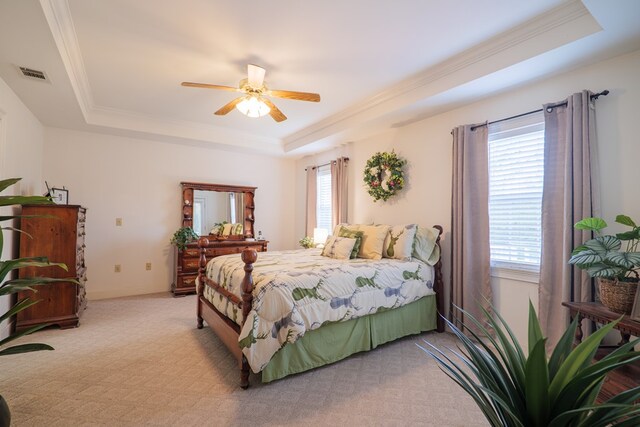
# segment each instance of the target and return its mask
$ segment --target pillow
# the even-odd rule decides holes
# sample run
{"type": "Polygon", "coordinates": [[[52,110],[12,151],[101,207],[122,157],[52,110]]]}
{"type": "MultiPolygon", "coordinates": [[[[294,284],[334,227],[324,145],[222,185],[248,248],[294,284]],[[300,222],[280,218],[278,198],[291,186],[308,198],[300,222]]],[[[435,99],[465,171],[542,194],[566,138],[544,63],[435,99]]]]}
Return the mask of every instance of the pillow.
{"type": "Polygon", "coordinates": [[[363,231],[363,238],[358,257],[368,259],[374,259],[378,260],[382,258],[382,253],[386,236],[390,227],[387,225],[358,225],[358,231],[363,231]]]}
{"type": "Polygon", "coordinates": [[[239,235],[243,234],[243,224],[239,223],[236,223],[232,225],[231,230],[231,234],[234,235],[239,235]]]}
{"type": "Polygon", "coordinates": [[[356,230],[358,229],[358,225],[354,224],[350,225],[346,223],[339,223],[341,224],[337,224],[334,228],[332,235],[338,236],[340,231],[343,227],[350,230],[356,230]]]}
{"type": "Polygon", "coordinates": [[[338,259],[349,259],[354,246],[357,239],[344,237],[334,236],[330,236],[327,240],[324,247],[322,252],[322,256],[338,259]]]}
{"type": "Polygon", "coordinates": [[[417,259],[424,262],[429,265],[433,266],[437,263],[440,257],[440,248],[436,244],[437,237],[439,236],[439,231],[434,228],[424,228],[418,227],[417,231],[415,235],[412,256],[417,259]]]}
{"type": "Polygon", "coordinates": [[[353,229],[342,226],[337,234],[340,237],[354,238],[356,241],[353,247],[350,259],[357,258],[362,243],[363,235],[363,231],[357,231],[353,229]]]}
{"type": "Polygon", "coordinates": [[[229,223],[225,223],[223,226],[222,236],[229,236],[231,233],[232,225],[234,224],[229,223]]]}
{"type": "Polygon", "coordinates": [[[387,233],[384,244],[383,257],[410,261],[412,256],[414,241],[417,229],[417,224],[404,225],[392,226],[387,233]]]}

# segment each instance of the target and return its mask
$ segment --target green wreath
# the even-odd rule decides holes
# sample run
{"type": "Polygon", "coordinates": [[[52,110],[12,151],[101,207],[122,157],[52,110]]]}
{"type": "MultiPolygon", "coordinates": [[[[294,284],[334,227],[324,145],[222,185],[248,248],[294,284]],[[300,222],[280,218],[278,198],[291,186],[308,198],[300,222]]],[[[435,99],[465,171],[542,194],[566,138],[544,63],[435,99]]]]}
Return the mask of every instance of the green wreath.
{"type": "Polygon", "coordinates": [[[367,187],[368,192],[376,201],[381,199],[386,201],[404,187],[404,180],[402,168],[406,164],[406,160],[400,158],[392,151],[391,153],[385,152],[378,152],[367,161],[364,171],[364,181],[367,187]]]}

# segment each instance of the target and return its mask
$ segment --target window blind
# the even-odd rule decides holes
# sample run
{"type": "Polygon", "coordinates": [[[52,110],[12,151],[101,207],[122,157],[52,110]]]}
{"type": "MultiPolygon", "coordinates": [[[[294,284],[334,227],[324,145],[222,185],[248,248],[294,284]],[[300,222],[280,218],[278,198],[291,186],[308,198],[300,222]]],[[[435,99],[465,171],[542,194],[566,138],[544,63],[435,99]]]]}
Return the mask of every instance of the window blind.
{"type": "Polygon", "coordinates": [[[316,214],[317,228],[326,229],[330,234],[332,230],[332,213],[331,180],[331,169],[330,165],[327,165],[318,167],[317,172],[317,197],[316,214]]]}
{"type": "Polygon", "coordinates": [[[489,203],[491,265],[498,267],[539,271],[541,244],[541,210],[544,164],[544,118],[542,113],[536,113],[529,116],[489,125],[489,203]]]}

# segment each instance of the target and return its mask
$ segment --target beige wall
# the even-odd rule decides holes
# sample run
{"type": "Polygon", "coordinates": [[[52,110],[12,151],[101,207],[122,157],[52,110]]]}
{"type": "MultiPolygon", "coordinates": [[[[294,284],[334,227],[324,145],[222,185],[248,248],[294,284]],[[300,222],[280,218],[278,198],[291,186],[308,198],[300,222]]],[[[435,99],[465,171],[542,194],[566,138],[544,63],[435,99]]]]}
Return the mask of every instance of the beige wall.
{"type": "Polygon", "coordinates": [[[261,230],[270,243],[269,249],[289,249],[293,241],[293,231],[289,225],[293,222],[293,160],[106,135],[50,128],[46,128],[44,176],[51,184],[68,187],[70,203],[87,206],[86,260],[88,271],[87,296],[93,299],[168,291],[174,272],[174,249],[169,243],[170,237],[181,224],[180,181],[186,181],[257,186],[256,196],[255,231],[261,230]],[[115,218],[123,218],[123,227],[115,227],[115,218]],[[114,264],[122,264],[122,273],[114,273],[114,264]],[[145,271],[145,262],[152,262],[152,271],[145,271]]]}
{"type": "MultiPolygon", "coordinates": [[[[19,177],[23,178],[21,182],[4,191],[3,195],[17,194],[28,195],[41,195],[43,184],[41,173],[42,165],[43,130],[42,125],[0,77],[0,179],[19,177]]],[[[4,231],[4,242],[2,254],[2,260],[17,257],[17,240],[12,232],[4,231]]],[[[9,307],[9,298],[0,298],[0,313],[4,313],[9,307]]],[[[0,339],[8,335],[8,326],[5,321],[0,327],[0,339]]],[[[10,212],[10,208],[0,209],[1,213],[10,212]]]]}
{"type": "MultiPolygon", "coordinates": [[[[348,219],[352,222],[404,223],[417,222],[422,225],[442,224],[445,229],[443,256],[446,284],[449,279],[449,255],[451,164],[451,129],[458,125],[498,119],[540,108],[543,103],[562,100],[572,93],[585,89],[596,91],[608,89],[612,92],[597,101],[597,130],[600,159],[603,214],[607,219],[613,219],[617,213],[625,213],[640,220],[640,199],[637,188],[640,178],[640,140],[638,136],[638,120],[640,116],[640,50],[632,53],[553,77],[525,87],[510,90],[478,102],[396,129],[391,129],[377,136],[349,143],[346,153],[351,158],[350,211],[348,219]],[[377,151],[393,150],[410,161],[406,169],[407,185],[401,194],[387,203],[373,202],[362,183],[362,173],[366,160],[377,151]]],[[[530,297],[537,308],[537,285],[511,279],[494,277],[492,281],[497,306],[501,313],[514,327],[522,337],[526,336],[527,307],[530,297]]],[[[334,158],[336,153],[328,152],[299,160],[296,167],[299,184],[297,188],[296,227],[298,237],[303,234],[304,225],[304,190],[301,179],[303,166],[314,164],[317,158],[334,158]]]]}

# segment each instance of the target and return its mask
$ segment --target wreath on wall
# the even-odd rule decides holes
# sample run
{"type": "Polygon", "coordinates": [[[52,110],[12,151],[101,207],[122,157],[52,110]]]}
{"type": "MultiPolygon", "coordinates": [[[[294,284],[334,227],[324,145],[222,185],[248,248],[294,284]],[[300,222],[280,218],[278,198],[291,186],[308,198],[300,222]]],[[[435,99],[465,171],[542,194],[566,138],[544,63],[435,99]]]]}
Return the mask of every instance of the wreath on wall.
{"type": "Polygon", "coordinates": [[[367,161],[364,171],[364,181],[367,187],[368,193],[377,201],[381,199],[386,201],[404,187],[404,180],[402,168],[406,165],[406,161],[393,152],[378,152],[367,161]]]}

